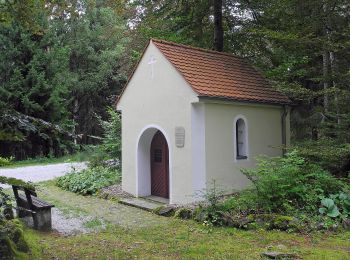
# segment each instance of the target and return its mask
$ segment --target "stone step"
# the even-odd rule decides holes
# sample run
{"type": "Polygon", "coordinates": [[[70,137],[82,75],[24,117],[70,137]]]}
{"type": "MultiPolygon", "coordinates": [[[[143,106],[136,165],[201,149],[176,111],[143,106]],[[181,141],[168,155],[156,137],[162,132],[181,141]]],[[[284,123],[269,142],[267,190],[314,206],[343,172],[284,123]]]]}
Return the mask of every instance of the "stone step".
{"type": "Polygon", "coordinates": [[[152,201],[146,199],[140,198],[123,198],[119,200],[119,203],[130,206],[138,208],[149,211],[152,211],[158,207],[166,205],[166,204],[160,202],[152,201]]]}

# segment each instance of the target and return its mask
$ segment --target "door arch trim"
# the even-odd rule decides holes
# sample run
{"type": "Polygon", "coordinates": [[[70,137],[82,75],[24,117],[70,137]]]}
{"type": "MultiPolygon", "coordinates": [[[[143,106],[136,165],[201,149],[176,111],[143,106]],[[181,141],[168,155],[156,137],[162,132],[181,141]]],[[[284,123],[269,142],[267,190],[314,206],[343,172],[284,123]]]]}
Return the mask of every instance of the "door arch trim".
{"type": "Polygon", "coordinates": [[[166,140],[168,146],[169,160],[169,203],[171,204],[173,200],[173,194],[172,189],[173,177],[172,144],[169,137],[167,133],[163,128],[156,124],[149,124],[144,127],[139,133],[136,144],[135,151],[136,149],[135,164],[135,195],[138,197],[149,196],[151,195],[150,176],[151,167],[150,162],[150,154],[151,142],[154,135],[158,130],[162,133],[166,140]]]}

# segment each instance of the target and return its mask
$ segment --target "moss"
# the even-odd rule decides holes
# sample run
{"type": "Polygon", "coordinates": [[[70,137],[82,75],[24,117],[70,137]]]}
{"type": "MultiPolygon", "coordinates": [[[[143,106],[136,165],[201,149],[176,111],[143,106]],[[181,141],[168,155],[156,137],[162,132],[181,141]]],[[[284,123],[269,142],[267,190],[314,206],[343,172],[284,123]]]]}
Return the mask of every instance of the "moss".
{"type": "Polygon", "coordinates": [[[35,190],[35,187],[33,185],[22,180],[10,177],[0,176],[0,183],[5,184],[11,185],[20,186],[27,188],[31,190],[35,190]]]}
{"type": "Polygon", "coordinates": [[[175,212],[174,218],[175,216],[175,218],[186,219],[191,219],[193,215],[193,213],[191,209],[185,208],[181,208],[179,209],[175,212]]]}
{"type": "Polygon", "coordinates": [[[268,229],[268,230],[273,229],[285,230],[294,229],[296,228],[296,219],[290,216],[281,215],[275,214],[257,214],[255,215],[253,214],[248,216],[251,220],[254,220],[257,224],[260,227],[268,229]]]}
{"type": "Polygon", "coordinates": [[[0,223],[0,255],[5,259],[12,259],[17,256],[17,257],[22,256],[22,259],[29,250],[27,242],[25,241],[21,223],[17,220],[11,220],[9,221],[4,221],[0,223]]]}
{"type": "Polygon", "coordinates": [[[152,210],[152,213],[159,215],[161,210],[162,210],[166,207],[164,206],[160,206],[152,210]]]}

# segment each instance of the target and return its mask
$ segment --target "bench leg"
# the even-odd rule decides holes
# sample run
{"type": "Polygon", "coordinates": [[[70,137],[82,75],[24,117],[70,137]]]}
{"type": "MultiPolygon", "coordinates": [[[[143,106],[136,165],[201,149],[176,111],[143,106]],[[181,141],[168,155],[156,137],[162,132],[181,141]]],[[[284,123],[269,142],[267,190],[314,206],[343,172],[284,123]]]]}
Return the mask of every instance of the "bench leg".
{"type": "Polygon", "coordinates": [[[34,228],[38,230],[47,231],[51,230],[52,226],[51,213],[51,209],[44,209],[46,210],[42,210],[35,212],[37,213],[33,215],[34,227],[34,228]]]}

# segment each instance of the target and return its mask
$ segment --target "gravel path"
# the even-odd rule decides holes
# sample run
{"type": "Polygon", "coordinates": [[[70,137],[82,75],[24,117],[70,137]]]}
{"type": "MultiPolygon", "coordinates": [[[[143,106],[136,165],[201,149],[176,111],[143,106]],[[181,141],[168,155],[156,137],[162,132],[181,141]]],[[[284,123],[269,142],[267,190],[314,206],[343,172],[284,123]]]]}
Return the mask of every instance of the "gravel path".
{"type": "Polygon", "coordinates": [[[156,215],[147,211],[124,205],[112,200],[101,199],[95,196],[83,196],[70,192],[65,191],[51,184],[42,184],[37,187],[38,196],[48,202],[54,204],[59,214],[53,213],[52,219],[53,223],[53,228],[60,233],[69,235],[78,232],[79,229],[82,233],[86,232],[86,228],[80,228],[87,222],[95,219],[103,223],[105,222],[113,224],[129,229],[135,229],[149,227],[153,227],[167,224],[168,220],[164,217],[156,215]],[[66,218],[66,220],[62,222],[62,218],[66,218]],[[59,213],[64,213],[63,215],[59,213]]]}
{"type": "MultiPolygon", "coordinates": [[[[50,180],[60,176],[64,175],[71,170],[73,166],[77,170],[83,169],[87,167],[85,162],[76,162],[74,163],[63,163],[46,165],[38,166],[30,166],[14,168],[6,169],[0,169],[0,176],[12,177],[26,181],[35,182],[50,180]]],[[[8,187],[4,185],[1,185],[1,187],[8,187]]]]}

